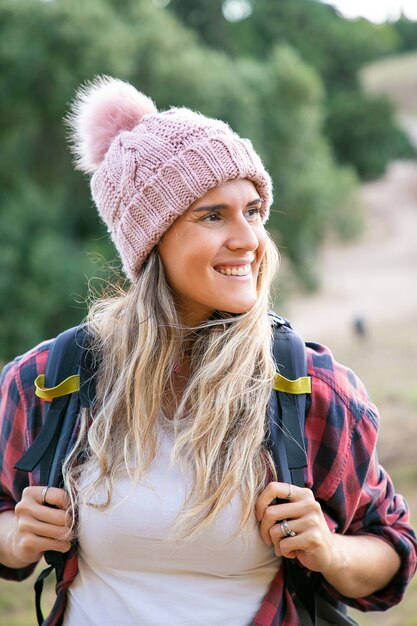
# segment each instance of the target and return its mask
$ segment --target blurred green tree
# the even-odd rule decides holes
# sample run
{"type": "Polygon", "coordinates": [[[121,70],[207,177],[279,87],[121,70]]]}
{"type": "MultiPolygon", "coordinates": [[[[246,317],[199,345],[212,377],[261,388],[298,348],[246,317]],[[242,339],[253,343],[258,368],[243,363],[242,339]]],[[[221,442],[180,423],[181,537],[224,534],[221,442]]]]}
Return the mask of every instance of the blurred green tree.
{"type": "Polygon", "coordinates": [[[126,78],[154,98],[160,109],[175,105],[190,106],[206,114],[227,120],[240,134],[251,137],[274,177],[276,201],[270,224],[282,248],[306,284],[314,285],[313,257],[327,229],[343,225],[344,232],[354,227],[353,211],[341,212],[351,198],[356,179],[350,170],[336,167],[323,132],[323,89],[319,76],[288,46],[274,48],[263,61],[246,58],[232,58],[224,52],[211,49],[167,11],[146,0],[89,0],[62,0],[48,3],[29,0],[3,0],[0,5],[0,131],[3,143],[0,158],[0,298],[0,358],[4,359],[80,320],[85,313],[86,280],[99,272],[90,260],[91,254],[111,260],[115,256],[90,200],[87,182],[73,170],[62,121],[76,86],[100,72],[126,78]]]}
{"type": "Polygon", "coordinates": [[[404,51],[411,51],[417,49],[417,21],[408,19],[405,15],[401,15],[401,17],[397,21],[393,22],[392,26],[398,35],[399,39],[399,50],[404,51]]]}
{"type": "Polygon", "coordinates": [[[267,0],[212,0],[208,3],[204,0],[170,0],[167,7],[181,18],[183,22],[194,28],[209,45],[239,56],[243,53],[259,58],[265,58],[276,44],[285,42],[298,50],[305,61],[314,66],[321,76],[328,88],[357,86],[357,71],[366,63],[397,50],[399,43],[398,36],[390,24],[375,25],[364,19],[351,20],[343,19],[331,5],[324,4],[318,0],[281,0],[274,2],[267,0]],[[226,9],[237,9],[240,5],[249,7],[247,12],[240,12],[244,19],[225,19],[225,15],[234,12],[226,9]]]}
{"type": "Polygon", "coordinates": [[[314,261],[317,250],[325,235],[330,231],[336,231],[346,237],[355,234],[360,226],[358,208],[353,191],[357,181],[351,168],[336,167],[328,142],[323,134],[324,96],[323,85],[315,71],[306,65],[295,50],[287,46],[277,46],[263,66],[265,71],[260,73],[254,65],[246,67],[247,79],[259,94],[262,110],[260,127],[264,157],[275,184],[276,194],[275,208],[271,217],[271,226],[281,249],[297,268],[303,279],[305,287],[314,288],[318,285],[317,267],[314,261]]]}
{"type": "Polygon", "coordinates": [[[114,9],[95,1],[85,4],[78,0],[46,3],[22,0],[18,2],[4,1],[0,6],[0,131],[2,142],[0,158],[0,297],[2,302],[0,316],[0,358],[5,358],[28,347],[41,338],[49,337],[80,319],[86,310],[82,302],[86,295],[86,276],[91,276],[95,269],[87,256],[91,251],[112,258],[104,228],[100,226],[88,196],[88,186],[79,174],[74,173],[69,152],[65,147],[65,130],[62,120],[76,85],[97,72],[128,74],[132,66],[131,52],[134,46],[134,32],[114,17],[114,9]]]}
{"type": "Polygon", "coordinates": [[[398,158],[412,158],[416,156],[408,140],[395,122],[393,104],[384,96],[369,95],[354,89],[336,92],[331,99],[327,123],[327,129],[333,145],[337,146],[340,159],[348,163],[354,162],[359,175],[365,179],[373,179],[381,175],[386,163],[393,159],[393,153],[398,158]],[[351,120],[348,127],[343,122],[347,119],[351,120]]]}
{"type": "Polygon", "coordinates": [[[268,57],[275,45],[287,43],[298,51],[305,62],[314,67],[324,81],[327,97],[326,104],[325,130],[339,162],[353,165],[362,178],[369,179],[383,174],[387,163],[392,159],[413,156],[415,152],[404,133],[396,123],[392,109],[376,99],[364,93],[359,82],[358,72],[368,62],[397,51],[400,45],[400,37],[392,24],[376,25],[364,19],[348,20],[341,17],[333,7],[316,0],[281,0],[275,3],[268,0],[213,0],[209,3],[202,0],[171,0],[168,6],[187,24],[196,28],[206,43],[236,56],[249,55],[262,60],[268,57]],[[375,105],[379,126],[370,121],[372,129],[372,144],[369,143],[369,134],[364,132],[365,121],[361,121],[361,129],[355,128],[361,113],[373,115],[375,105]],[[235,21],[225,19],[225,7],[247,6],[246,18],[235,21]],[[352,146],[345,140],[349,136],[357,142],[352,146]],[[343,108],[340,104],[345,96],[349,104],[343,108]],[[352,108],[357,114],[349,115],[352,108]]]}

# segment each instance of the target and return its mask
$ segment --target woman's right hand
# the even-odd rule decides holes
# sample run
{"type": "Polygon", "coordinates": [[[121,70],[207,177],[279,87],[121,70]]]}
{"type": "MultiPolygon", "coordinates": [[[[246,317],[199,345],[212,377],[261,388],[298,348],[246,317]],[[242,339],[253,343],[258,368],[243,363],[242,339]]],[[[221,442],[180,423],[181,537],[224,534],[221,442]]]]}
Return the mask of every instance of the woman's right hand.
{"type": "Polygon", "coordinates": [[[67,513],[68,498],[66,492],[62,489],[51,487],[47,489],[46,494],[43,487],[34,486],[25,488],[20,501],[15,508],[15,523],[11,538],[10,548],[16,561],[21,563],[22,567],[39,561],[45,551],[51,550],[65,553],[70,549],[72,536],[67,513]]]}

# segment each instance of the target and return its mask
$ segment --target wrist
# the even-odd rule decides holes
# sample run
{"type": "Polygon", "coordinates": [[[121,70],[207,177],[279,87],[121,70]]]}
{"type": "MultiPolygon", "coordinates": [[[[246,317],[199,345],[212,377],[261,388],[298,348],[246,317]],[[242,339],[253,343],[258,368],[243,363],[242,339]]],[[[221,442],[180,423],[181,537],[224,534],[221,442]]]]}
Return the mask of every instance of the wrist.
{"type": "Polygon", "coordinates": [[[321,573],[326,580],[333,586],[338,587],[341,581],[346,579],[346,574],[348,570],[348,556],[345,549],[345,545],[340,535],[332,534],[331,537],[331,543],[329,553],[329,561],[326,567],[320,571],[321,573]]]}

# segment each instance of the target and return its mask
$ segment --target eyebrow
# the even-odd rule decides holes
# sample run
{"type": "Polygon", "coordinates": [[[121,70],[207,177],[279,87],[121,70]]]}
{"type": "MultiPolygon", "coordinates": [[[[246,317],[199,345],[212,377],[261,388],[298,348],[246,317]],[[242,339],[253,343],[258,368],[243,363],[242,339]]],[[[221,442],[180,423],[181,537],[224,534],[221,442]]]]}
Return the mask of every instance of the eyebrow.
{"type": "MultiPolygon", "coordinates": [[[[198,207],[194,209],[193,208],[193,213],[203,212],[208,211],[216,211],[230,208],[230,205],[226,204],[218,204],[214,205],[206,205],[198,207]]],[[[253,200],[247,203],[246,207],[248,207],[256,205],[260,203],[262,203],[262,199],[260,197],[258,198],[253,200]]]]}

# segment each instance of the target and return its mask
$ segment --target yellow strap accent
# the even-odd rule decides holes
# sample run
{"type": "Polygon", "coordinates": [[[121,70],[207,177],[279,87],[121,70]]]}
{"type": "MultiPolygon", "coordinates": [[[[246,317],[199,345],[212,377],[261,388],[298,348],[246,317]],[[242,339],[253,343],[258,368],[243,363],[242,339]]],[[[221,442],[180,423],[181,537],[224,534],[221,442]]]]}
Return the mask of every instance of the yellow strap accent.
{"type": "Polygon", "coordinates": [[[45,380],[45,375],[43,374],[37,377],[34,383],[36,388],[35,393],[40,398],[51,402],[53,399],[79,391],[80,387],[80,375],[74,375],[67,378],[58,385],[52,388],[44,388],[45,380]]]}
{"type": "MultiPolygon", "coordinates": [[[[53,388],[44,388],[45,379],[45,375],[43,374],[37,377],[34,384],[36,388],[35,393],[41,399],[52,401],[53,399],[79,391],[80,387],[80,375],[74,375],[69,377],[53,388]]],[[[276,372],[274,379],[273,387],[275,390],[292,394],[298,394],[311,393],[311,377],[301,377],[296,380],[289,380],[276,372]]]]}
{"type": "Polygon", "coordinates": [[[277,373],[276,373],[274,378],[273,387],[275,390],[292,394],[302,394],[311,393],[311,377],[301,377],[296,380],[290,380],[277,373]]]}

